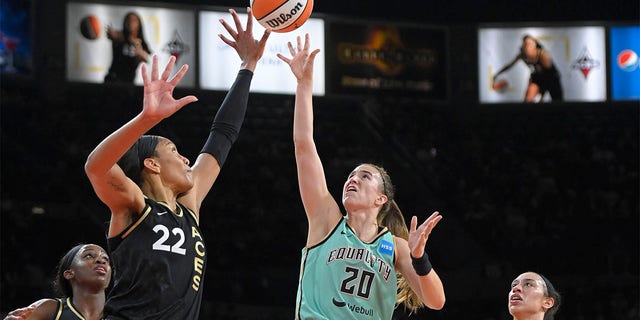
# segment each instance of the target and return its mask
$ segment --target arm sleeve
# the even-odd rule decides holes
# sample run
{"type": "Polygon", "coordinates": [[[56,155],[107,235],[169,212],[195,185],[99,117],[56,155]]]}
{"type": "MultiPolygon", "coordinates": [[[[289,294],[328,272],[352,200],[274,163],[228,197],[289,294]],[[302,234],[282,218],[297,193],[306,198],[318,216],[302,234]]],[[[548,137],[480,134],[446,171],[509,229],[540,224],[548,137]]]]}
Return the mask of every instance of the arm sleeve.
{"type": "Polygon", "coordinates": [[[243,69],[239,71],[236,79],[232,85],[215,116],[212,124],[210,133],[200,153],[208,153],[214,156],[217,160],[220,166],[222,167],[227,157],[231,147],[237,138],[245,117],[248,101],[249,90],[253,74],[251,70],[243,69]]]}

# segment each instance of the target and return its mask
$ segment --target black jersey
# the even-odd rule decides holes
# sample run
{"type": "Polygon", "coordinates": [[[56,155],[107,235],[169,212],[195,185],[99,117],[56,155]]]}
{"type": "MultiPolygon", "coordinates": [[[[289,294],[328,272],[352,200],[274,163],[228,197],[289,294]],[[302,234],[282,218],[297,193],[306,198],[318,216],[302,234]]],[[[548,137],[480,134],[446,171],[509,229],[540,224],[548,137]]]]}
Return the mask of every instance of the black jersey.
{"type": "Polygon", "coordinates": [[[529,60],[523,56],[523,60],[527,65],[531,71],[531,75],[529,81],[538,85],[541,94],[542,93],[549,92],[553,101],[563,101],[563,92],[560,80],[560,74],[554,63],[548,68],[544,67],[540,60],[541,51],[538,49],[538,55],[534,61],[529,60]]]}
{"type": "Polygon", "coordinates": [[[193,212],[178,203],[177,212],[173,212],[167,205],[150,199],[145,199],[146,205],[140,217],[119,235],[108,239],[108,244],[113,265],[113,287],[108,293],[104,311],[106,319],[198,319],[203,289],[204,274],[206,269],[206,252],[204,242],[193,212]]]}
{"type": "Polygon", "coordinates": [[[72,303],[71,298],[62,298],[60,299],[56,299],[58,302],[58,307],[54,316],[52,319],[55,320],[85,320],[85,319],[80,312],[76,310],[72,303]]]}

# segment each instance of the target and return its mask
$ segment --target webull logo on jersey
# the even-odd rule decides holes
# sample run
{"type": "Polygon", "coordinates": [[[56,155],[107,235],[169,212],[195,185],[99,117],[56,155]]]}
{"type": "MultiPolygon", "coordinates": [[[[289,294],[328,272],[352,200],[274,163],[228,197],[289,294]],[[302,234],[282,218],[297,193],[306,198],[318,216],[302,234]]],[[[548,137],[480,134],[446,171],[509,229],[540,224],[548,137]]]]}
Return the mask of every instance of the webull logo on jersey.
{"type": "Polygon", "coordinates": [[[345,307],[349,308],[352,312],[364,315],[371,317],[374,315],[374,309],[372,308],[366,308],[359,305],[347,303],[345,302],[336,300],[336,298],[332,299],[334,305],[341,308],[345,307]]]}
{"type": "Polygon", "coordinates": [[[358,260],[367,263],[372,269],[377,270],[378,273],[382,275],[383,279],[387,281],[392,271],[392,269],[383,259],[378,257],[372,252],[364,248],[344,247],[340,247],[330,251],[327,260],[327,264],[340,260],[358,260]]]}

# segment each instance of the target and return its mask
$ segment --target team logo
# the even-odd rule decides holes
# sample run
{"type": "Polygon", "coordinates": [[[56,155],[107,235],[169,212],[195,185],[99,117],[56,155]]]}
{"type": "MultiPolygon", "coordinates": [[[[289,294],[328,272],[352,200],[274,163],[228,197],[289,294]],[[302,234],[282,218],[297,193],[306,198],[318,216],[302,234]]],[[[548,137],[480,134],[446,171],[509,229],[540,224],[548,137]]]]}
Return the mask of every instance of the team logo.
{"type": "Polygon", "coordinates": [[[171,55],[176,57],[176,62],[182,54],[189,52],[190,48],[186,43],[184,43],[178,31],[175,29],[173,39],[164,46],[163,51],[167,52],[171,55]]]}
{"type": "Polygon", "coordinates": [[[627,72],[631,72],[637,69],[639,65],[638,61],[638,57],[637,53],[630,49],[625,49],[618,54],[617,59],[617,64],[620,69],[627,72]]]}
{"type": "Polygon", "coordinates": [[[375,316],[374,315],[374,309],[372,308],[366,308],[360,305],[352,304],[347,304],[346,302],[342,301],[336,300],[335,296],[332,300],[333,304],[337,307],[341,308],[346,307],[353,313],[354,313],[371,317],[375,316]]]}
{"type": "Polygon", "coordinates": [[[586,80],[591,70],[600,67],[600,62],[592,58],[586,46],[582,51],[577,59],[573,63],[571,66],[572,69],[576,69],[580,70],[586,80]]]}
{"type": "Polygon", "coordinates": [[[379,247],[379,251],[381,254],[392,255],[393,253],[393,243],[383,240],[380,245],[379,247]]]}

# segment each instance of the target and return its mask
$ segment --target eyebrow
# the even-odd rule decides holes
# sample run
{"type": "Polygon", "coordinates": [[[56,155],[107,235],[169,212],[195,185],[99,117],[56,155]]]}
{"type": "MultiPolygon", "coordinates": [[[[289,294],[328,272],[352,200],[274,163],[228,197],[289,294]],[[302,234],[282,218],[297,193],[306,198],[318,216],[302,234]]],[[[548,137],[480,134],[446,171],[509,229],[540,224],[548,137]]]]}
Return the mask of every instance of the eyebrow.
{"type": "Polygon", "coordinates": [[[362,172],[367,173],[371,175],[374,175],[374,173],[368,170],[364,169],[359,169],[361,170],[355,169],[357,170],[353,170],[350,174],[350,175],[354,174],[358,172],[362,172]]]}
{"type": "Polygon", "coordinates": [[[103,250],[99,248],[93,247],[86,247],[80,252],[83,254],[89,251],[94,252],[102,253],[106,256],[109,257],[109,256],[106,251],[103,250]]]}
{"type": "Polygon", "coordinates": [[[518,282],[528,282],[526,281],[534,282],[538,282],[539,280],[531,278],[523,278],[525,279],[518,280],[516,279],[512,281],[512,285],[518,282]]]}

